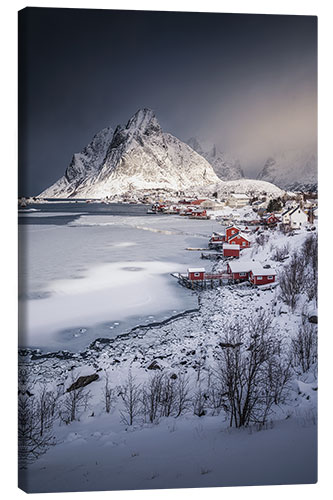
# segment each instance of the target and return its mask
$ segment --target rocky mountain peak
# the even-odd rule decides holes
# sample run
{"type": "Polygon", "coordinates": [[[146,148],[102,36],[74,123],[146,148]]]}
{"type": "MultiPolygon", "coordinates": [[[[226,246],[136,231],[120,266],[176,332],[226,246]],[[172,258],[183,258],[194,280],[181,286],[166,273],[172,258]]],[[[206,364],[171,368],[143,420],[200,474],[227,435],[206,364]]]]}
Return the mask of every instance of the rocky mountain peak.
{"type": "Polygon", "coordinates": [[[145,135],[151,135],[155,133],[162,133],[162,130],[156,118],[155,114],[152,109],[147,108],[143,108],[138,110],[128,122],[126,126],[126,130],[134,132],[138,132],[145,135]]]}
{"type": "Polygon", "coordinates": [[[213,168],[217,176],[222,180],[226,181],[231,180],[235,180],[243,178],[244,174],[242,170],[240,162],[226,153],[219,150],[215,144],[209,149],[205,151],[196,137],[191,137],[187,142],[188,145],[207,160],[213,168]]]}

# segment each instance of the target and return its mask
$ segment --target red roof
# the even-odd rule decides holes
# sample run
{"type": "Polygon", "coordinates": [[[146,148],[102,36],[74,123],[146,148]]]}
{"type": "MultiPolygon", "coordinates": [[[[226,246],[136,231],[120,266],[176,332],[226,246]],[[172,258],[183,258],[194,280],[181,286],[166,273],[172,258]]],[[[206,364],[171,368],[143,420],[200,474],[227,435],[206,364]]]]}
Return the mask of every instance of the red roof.
{"type": "Polygon", "coordinates": [[[207,200],[205,199],[201,199],[199,200],[195,200],[191,201],[191,205],[199,205],[203,202],[207,200]]]}

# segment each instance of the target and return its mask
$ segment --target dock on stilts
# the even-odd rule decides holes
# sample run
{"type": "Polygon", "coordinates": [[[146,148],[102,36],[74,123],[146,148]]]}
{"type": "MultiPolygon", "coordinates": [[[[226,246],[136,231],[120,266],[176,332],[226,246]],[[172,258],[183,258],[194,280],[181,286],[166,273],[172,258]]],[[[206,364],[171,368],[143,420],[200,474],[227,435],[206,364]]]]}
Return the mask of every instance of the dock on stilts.
{"type": "Polygon", "coordinates": [[[178,283],[187,288],[194,290],[199,290],[212,289],[221,286],[226,285],[231,283],[231,276],[225,272],[223,273],[205,273],[205,276],[201,279],[189,279],[188,274],[178,273],[172,273],[171,275],[177,279],[178,279],[178,283]]]}

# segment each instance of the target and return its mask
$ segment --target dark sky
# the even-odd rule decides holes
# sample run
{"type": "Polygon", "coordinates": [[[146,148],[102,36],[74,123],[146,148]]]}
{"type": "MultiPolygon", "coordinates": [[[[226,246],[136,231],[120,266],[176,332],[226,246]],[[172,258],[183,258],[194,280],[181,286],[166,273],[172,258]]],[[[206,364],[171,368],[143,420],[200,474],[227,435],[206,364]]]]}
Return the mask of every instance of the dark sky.
{"type": "Polygon", "coordinates": [[[316,145],[317,81],[317,21],[315,17],[151,12],[75,9],[28,8],[19,13],[19,194],[36,195],[62,176],[74,152],[80,151],[100,129],[126,122],[141,107],[153,108],[163,129],[185,141],[194,135],[240,158],[245,172],[249,176],[255,175],[268,155],[285,148],[301,148],[316,145]]]}

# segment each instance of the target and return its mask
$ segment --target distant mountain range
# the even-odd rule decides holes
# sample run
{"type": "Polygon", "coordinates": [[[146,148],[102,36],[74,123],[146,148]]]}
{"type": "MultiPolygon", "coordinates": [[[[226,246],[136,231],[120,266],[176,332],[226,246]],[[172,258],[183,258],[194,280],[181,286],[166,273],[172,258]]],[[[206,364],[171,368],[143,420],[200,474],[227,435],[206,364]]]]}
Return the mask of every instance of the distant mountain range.
{"type": "Polygon", "coordinates": [[[288,150],[268,158],[265,163],[257,178],[263,180],[273,183],[286,190],[295,191],[317,191],[317,152],[309,148],[308,150],[288,150]]]}
{"type": "Polygon", "coordinates": [[[146,108],[138,110],[125,126],[119,124],[115,130],[109,126],[96,134],[88,145],[79,153],[74,154],[70,164],[61,178],[38,196],[45,198],[117,198],[121,197],[133,199],[147,191],[163,192],[178,195],[199,195],[204,192],[207,196],[216,193],[226,194],[230,192],[264,194],[271,196],[278,196],[284,193],[279,188],[267,181],[269,176],[273,176],[273,164],[264,169],[259,180],[245,179],[239,161],[218,150],[215,146],[205,153],[196,138],[191,138],[186,144],[170,134],[163,132],[152,110],[146,108]]]}
{"type": "Polygon", "coordinates": [[[188,145],[207,160],[213,168],[216,174],[221,180],[225,181],[236,180],[244,178],[244,174],[239,160],[232,157],[226,153],[220,151],[215,144],[213,147],[206,151],[202,147],[198,139],[192,136],[187,142],[188,145]]]}

